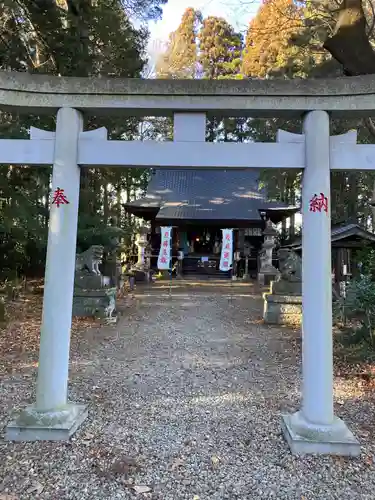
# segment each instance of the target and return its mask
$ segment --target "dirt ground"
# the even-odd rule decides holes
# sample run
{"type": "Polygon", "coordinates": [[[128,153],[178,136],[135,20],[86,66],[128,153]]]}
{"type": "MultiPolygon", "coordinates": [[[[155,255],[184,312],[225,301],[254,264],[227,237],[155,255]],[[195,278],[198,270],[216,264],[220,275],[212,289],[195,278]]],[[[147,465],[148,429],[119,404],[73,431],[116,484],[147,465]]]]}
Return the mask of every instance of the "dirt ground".
{"type": "MultiPolygon", "coordinates": [[[[69,400],[88,404],[89,417],[69,443],[7,443],[0,436],[0,499],[106,500],[144,498],[165,500],[252,499],[328,500],[373,499],[375,486],[374,395],[372,385],[356,377],[342,376],[342,366],[335,372],[335,409],[362,442],[362,456],[356,459],[325,457],[292,457],[281,433],[280,414],[300,408],[300,331],[264,325],[262,321],[262,299],[254,285],[217,281],[187,282],[174,280],[145,287],[138,286],[134,294],[121,301],[121,316],[117,325],[102,327],[96,321],[74,321],[72,337],[69,400]]],[[[11,413],[34,401],[37,368],[40,298],[28,298],[12,306],[12,316],[7,327],[0,332],[0,419],[3,428],[9,420],[11,413]]]]}

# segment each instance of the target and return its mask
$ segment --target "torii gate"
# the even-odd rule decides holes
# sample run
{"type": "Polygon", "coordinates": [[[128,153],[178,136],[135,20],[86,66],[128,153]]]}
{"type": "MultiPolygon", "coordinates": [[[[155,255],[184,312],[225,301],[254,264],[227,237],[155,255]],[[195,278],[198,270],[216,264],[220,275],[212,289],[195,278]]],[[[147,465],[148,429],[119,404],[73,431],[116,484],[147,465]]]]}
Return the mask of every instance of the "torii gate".
{"type": "Polygon", "coordinates": [[[292,415],[284,415],[282,421],[284,433],[293,453],[328,453],[342,455],[359,455],[359,443],[341,419],[335,417],[333,410],[332,314],[331,259],[330,170],[375,170],[375,145],[356,145],[356,131],[330,138],[329,127],[329,114],[367,116],[375,109],[374,88],[375,80],[371,77],[343,79],[308,81],[197,81],[76,79],[0,72],[0,107],[6,109],[22,109],[30,112],[57,111],[56,132],[46,132],[32,127],[29,140],[0,140],[0,163],[38,165],[53,165],[52,190],[62,189],[69,204],[51,204],[46,266],[36,403],[22,412],[6,429],[6,439],[11,440],[55,440],[68,439],[87,416],[86,406],[67,402],[67,389],[80,177],[80,166],[115,166],[203,168],[291,168],[304,170],[302,196],[303,234],[302,242],[303,280],[303,402],[301,410],[292,415]],[[234,116],[304,116],[304,134],[300,135],[279,131],[277,143],[205,143],[206,112],[234,116]],[[174,115],[174,142],[108,141],[105,128],[89,132],[83,131],[82,111],[103,113],[117,111],[133,115],[174,115]]]}

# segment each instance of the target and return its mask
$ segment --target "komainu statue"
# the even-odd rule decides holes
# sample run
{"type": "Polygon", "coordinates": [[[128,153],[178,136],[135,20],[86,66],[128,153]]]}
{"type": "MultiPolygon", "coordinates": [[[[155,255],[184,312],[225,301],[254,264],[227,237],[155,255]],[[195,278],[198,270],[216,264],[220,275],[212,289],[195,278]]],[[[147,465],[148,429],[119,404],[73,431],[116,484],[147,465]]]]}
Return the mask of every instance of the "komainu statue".
{"type": "Polygon", "coordinates": [[[288,249],[280,249],[278,253],[279,261],[279,268],[281,275],[280,279],[291,282],[302,282],[302,261],[300,256],[292,250],[288,249]]]}
{"type": "Polygon", "coordinates": [[[104,247],[101,245],[94,245],[85,251],[76,255],[73,306],[73,316],[82,317],[101,317],[110,323],[114,322],[118,319],[114,314],[116,311],[116,287],[110,286],[110,277],[102,274],[99,268],[103,261],[104,247]]]}
{"type": "Polygon", "coordinates": [[[270,293],[263,294],[264,300],[264,309],[263,316],[265,323],[272,324],[290,324],[296,326],[301,324],[302,316],[302,262],[301,257],[292,250],[283,248],[278,251],[279,262],[280,280],[271,282],[270,293]]]}
{"type": "Polygon", "coordinates": [[[99,267],[103,260],[104,247],[101,245],[92,245],[90,248],[83,252],[76,255],[76,264],[75,269],[76,273],[81,273],[85,271],[95,275],[100,276],[101,274],[99,267]]]}

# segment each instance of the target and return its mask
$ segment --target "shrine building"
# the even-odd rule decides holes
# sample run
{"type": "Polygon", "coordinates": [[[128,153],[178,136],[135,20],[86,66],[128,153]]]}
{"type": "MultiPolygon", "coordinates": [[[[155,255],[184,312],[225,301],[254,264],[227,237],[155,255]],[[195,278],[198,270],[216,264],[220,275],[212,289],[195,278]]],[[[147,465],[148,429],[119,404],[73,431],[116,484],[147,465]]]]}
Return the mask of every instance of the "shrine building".
{"type": "Polygon", "coordinates": [[[230,228],[234,229],[233,244],[234,252],[239,252],[239,269],[243,268],[245,256],[248,257],[249,273],[255,278],[258,268],[258,253],[263,241],[263,232],[266,220],[270,219],[275,225],[295,213],[298,209],[280,202],[268,200],[266,189],[260,185],[260,171],[252,169],[239,170],[171,169],[155,169],[152,175],[145,196],[124,205],[127,212],[150,222],[151,232],[149,239],[152,249],[151,267],[156,268],[157,257],[160,247],[160,226],[169,226],[173,227],[172,238],[174,256],[180,248],[184,251],[183,274],[220,275],[219,266],[222,236],[221,229],[230,228]]]}

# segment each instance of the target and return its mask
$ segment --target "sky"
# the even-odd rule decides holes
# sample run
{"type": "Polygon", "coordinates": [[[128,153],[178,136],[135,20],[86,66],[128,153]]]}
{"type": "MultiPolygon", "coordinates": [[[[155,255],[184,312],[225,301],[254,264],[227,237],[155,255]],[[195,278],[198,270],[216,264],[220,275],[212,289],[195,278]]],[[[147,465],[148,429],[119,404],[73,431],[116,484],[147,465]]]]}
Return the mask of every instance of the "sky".
{"type": "Polygon", "coordinates": [[[256,12],[259,5],[259,0],[168,0],[167,4],[163,9],[163,16],[161,20],[157,22],[150,22],[149,27],[151,34],[148,51],[151,57],[163,51],[164,45],[168,38],[169,33],[177,28],[181,20],[182,15],[186,8],[191,7],[201,11],[204,16],[212,15],[224,17],[238,30],[245,30],[249,22],[256,12]]]}

